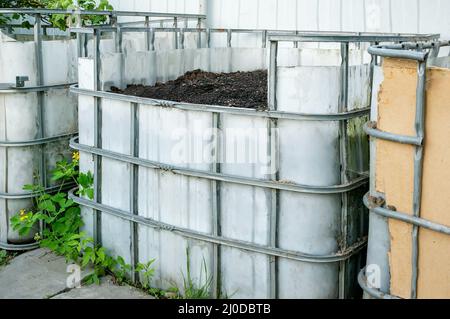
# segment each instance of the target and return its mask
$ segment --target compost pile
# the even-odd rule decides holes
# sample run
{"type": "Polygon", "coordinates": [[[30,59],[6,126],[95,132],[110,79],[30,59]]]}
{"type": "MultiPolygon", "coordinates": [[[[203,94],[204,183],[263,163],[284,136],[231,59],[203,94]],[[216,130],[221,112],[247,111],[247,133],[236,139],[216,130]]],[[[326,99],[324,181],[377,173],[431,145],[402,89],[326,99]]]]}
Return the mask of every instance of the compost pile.
{"type": "Polygon", "coordinates": [[[250,72],[218,73],[205,72],[200,70],[194,70],[187,73],[175,80],[164,83],[158,83],[154,86],[130,85],[125,89],[121,90],[115,87],[110,88],[112,92],[142,97],[180,102],[236,107],[260,109],[267,109],[267,71],[261,70],[250,72]]]}

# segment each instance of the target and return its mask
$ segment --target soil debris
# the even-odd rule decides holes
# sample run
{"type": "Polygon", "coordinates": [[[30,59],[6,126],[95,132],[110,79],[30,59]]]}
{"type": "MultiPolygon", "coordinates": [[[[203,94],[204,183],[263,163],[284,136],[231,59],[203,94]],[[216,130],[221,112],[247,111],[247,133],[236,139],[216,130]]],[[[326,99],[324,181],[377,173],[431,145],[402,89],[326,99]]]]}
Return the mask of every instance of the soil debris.
{"type": "Polygon", "coordinates": [[[116,87],[111,87],[111,92],[142,97],[180,102],[247,108],[262,109],[267,109],[267,71],[263,70],[248,72],[218,73],[205,72],[200,70],[194,70],[187,73],[175,80],[164,83],[158,83],[154,86],[132,85],[128,85],[126,89],[122,90],[116,87]]]}

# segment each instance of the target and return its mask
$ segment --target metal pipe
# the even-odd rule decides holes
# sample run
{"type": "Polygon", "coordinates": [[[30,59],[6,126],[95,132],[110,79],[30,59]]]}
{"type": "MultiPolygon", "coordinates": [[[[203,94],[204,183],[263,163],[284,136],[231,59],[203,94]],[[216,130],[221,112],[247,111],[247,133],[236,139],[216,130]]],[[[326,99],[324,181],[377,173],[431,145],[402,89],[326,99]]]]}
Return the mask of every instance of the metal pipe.
{"type": "Polygon", "coordinates": [[[341,113],[328,114],[295,113],[291,112],[264,110],[257,110],[245,108],[233,108],[222,106],[199,104],[166,101],[114,93],[110,92],[98,91],[85,89],[81,89],[77,86],[72,86],[70,90],[73,93],[88,96],[98,97],[128,102],[131,103],[135,102],[140,104],[164,107],[168,107],[176,109],[197,111],[204,112],[212,112],[232,114],[255,117],[261,117],[279,119],[286,119],[310,121],[341,121],[368,115],[370,111],[370,107],[366,107],[361,109],[357,109],[341,113]]]}
{"type": "MultiPolygon", "coordinates": [[[[130,155],[137,157],[139,156],[139,105],[134,102],[131,106],[130,131],[130,155]]],[[[130,239],[131,245],[130,249],[131,271],[131,278],[133,282],[139,282],[139,273],[135,272],[139,261],[138,228],[136,223],[130,221],[130,239]]],[[[139,167],[135,164],[130,164],[130,212],[134,215],[138,215],[138,177],[139,167]]]]}
{"type": "MultiPolygon", "coordinates": [[[[267,121],[268,133],[268,143],[267,147],[268,153],[267,155],[270,160],[270,167],[271,171],[268,178],[273,182],[277,182],[279,178],[278,167],[278,158],[280,150],[277,139],[277,129],[278,123],[277,119],[270,119],[267,121]]],[[[277,111],[277,106],[276,91],[277,87],[278,51],[278,42],[270,42],[269,61],[269,81],[268,85],[269,111],[277,111]]],[[[279,191],[276,189],[272,189],[271,194],[271,200],[270,213],[268,223],[268,243],[269,247],[277,248],[278,236],[279,195],[279,191]]],[[[278,291],[277,287],[278,283],[277,268],[277,258],[273,256],[269,258],[269,298],[274,299],[278,297],[278,291]]]]}
{"type": "Polygon", "coordinates": [[[177,17],[174,17],[174,24],[173,22],[174,33],[175,49],[178,49],[178,21],[177,17]]]}
{"type": "Polygon", "coordinates": [[[206,179],[239,184],[253,186],[310,194],[338,194],[356,189],[363,185],[367,184],[368,180],[366,176],[359,177],[345,184],[330,186],[324,186],[302,185],[294,183],[269,181],[269,180],[245,177],[221,173],[216,173],[200,170],[181,167],[135,157],[128,155],[110,151],[95,147],[77,143],[78,138],[76,137],[70,141],[70,147],[76,150],[92,154],[96,157],[105,157],[126,163],[130,163],[149,168],[169,171],[175,174],[206,179]]]}
{"type": "MultiPolygon", "coordinates": [[[[35,54],[36,64],[36,80],[37,86],[42,86],[44,82],[43,68],[42,51],[41,23],[41,14],[37,14],[33,17],[35,18],[34,31],[35,54]]],[[[38,123],[39,127],[39,139],[43,139],[45,134],[44,121],[44,97],[41,93],[43,92],[38,90],[37,95],[38,123]]],[[[39,173],[41,184],[45,187],[47,186],[47,182],[44,149],[41,147],[40,166],[39,173]]]]}
{"type": "Polygon", "coordinates": [[[132,11],[100,10],[89,10],[67,9],[37,9],[15,8],[0,8],[0,14],[13,14],[17,13],[34,15],[35,14],[45,15],[54,14],[71,14],[83,16],[84,15],[99,15],[111,17],[114,16],[147,17],[172,18],[176,17],[180,18],[207,19],[206,15],[198,14],[169,13],[161,12],[132,11]]]}
{"type": "MultiPolygon", "coordinates": [[[[340,97],[338,105],[338,113],[348,112],[348,99],[349,65],[349,42],[345,42],[341,43],[341,47],[340,51],[341,55],[340,80],[340,97]]],[[[347,183],[348,179],[347,174],[347,121],[339,121],[339,134],[340,174],[341,184],[347,183]]],[[[348,193],[342,193],[341,198],[341,241],[342,249],[345,249],[347,245],[348,213],[347,207],[348,205],[348,193]]],[[[339,297],[344,300],[346,293],[346,261],[341,261],[339,269],[339,297]]]]}
{"type": "Polygon", "coordinates": [[[418,227],[422,227],[427,229],[433,231],[447,235],[450,235],[450,227],[437,223],[418,217],[405,213],[392,210],[375,205],[372,201],[369,200],[369,194],[367,193],[363,199],[364,204],[371,212],[384,217],[395,219],[400,221],[405,222],[418,227]]]}
{"type": "MultiPolygon", "coordinates": [[[[100,56],[100,43],[101,31],[97,30],[94,30],[93,38],[94,48],[94,90],[99,90],[101,85],[100,80],[100,65],[101,61],[100,56]]],[[[101,135],[102,127],[101,129],[102,122],[101,99],[97,97],[94,100],[94,146],[101,149],[102,142],[101,135]]],[[[101,203],[101,164],[102,160],[101,156],[95,155],[93,156],[94,164],[94,202],[101,203]]],[[[94,243],[97,245],[101,245],[101,211],[97,210],[94,210],[93,219],[93,231],[94,243]]]]}
{"type": "Polygon", "coordinates": [[[74,133],[70,133],[56,136],[37,139],[32,140],[16,141],[0,141],[0,147],[25,147],[41,145],[50,143],[58,141],[64,139],[69,139],[76,135],[77,134],[75,131],[74,133]]]}
{"type": "MultiPolygon", "coordinates": [[[[220,198],[220,181],[211,181],[212,215],[212,230],[213,236],[221,237],[221,226],[220,219],[221,221],[220,198]]],[[[221,292],[221,275],[220,277],[221,269],[221,260],[220,245],[216,244],[213,247],[213,270],[214,268],[213,277],[213,294],[216,298],[220,296],[221,292]]],[[[216,135],[215,139],[213,160],[212,167],[212,173],[220,174],[221,167],[219,161],[220,156],[219,152],[220,148],[220,142],[216,135]]],[[[214,130],[213,134],[216,134],[220,127],[220,120],[221,115],[218,113],[212,113],[212,126],[214,130]]]]}
{"type": "MultiPolygon", "coordinates": [[[[418,64],[418,80],[416,92],[416,104],[415,127],[417,137],[424,139],[425,113],[426,75],[426,60],[418,64]]],[[[422,188],[423,158],[423,145],[417,145],[415,150],[414,163],[414,180],[413,203],[413,213],[414,217],[420,217],[422,188]]],[[[412,259],[411,298],[416,300],[417,296],[418,270],[418,252],[419,254],[418,227],[413,224],[412,237],[412,259]]]]}
{"type": "Polygon", "coordinates": [[[359,272],[358,277],[358,283],[363,290],[371,296],[378,299],[400,299],[402,298],[388,294],[386,294],[375,288],[369,287],[365,273],[366,268],[364,268],[359,272]]]}
{"type": "MultiPolygon", "coordinates": [[[[0,199],[10,199],[14,200],[23,199],[31,199],[37,197],[41,195],[41,193],[35,193],[31,192],[23,193],[18,193],[0,192],[0,199]]],[[[49,187],[48,187],[44,190],[46,194],[47,193],[54,193],[60,190],[63,185],[59,184],[61,185],[57,185],[49,187]]],[[[61,189],[67,190],[74,187],[76,185],[73,183],[68,183],[66,186],[61,189]]]]}
{"type": "Polygon", "coordinates": [[[401,135],[388,132],[382,131],[374,127],[376,124],[376,122],[366,122],[363,127],[365,133],[371,137],[389,141],[396,142],[403,144],[406,144],[419,146],[423,144],[423,137],[413,136],[401,135]]]}
{"type": "Polygon", "coordinates": [[[76,196],[73,189],[69,193],[69,198],[80,205],[91,208],[122,219],[160,230],[172,232],[187,238],[195,239],[201,241],[227,246],[263,254],[295,260],[304,262],[317,263],[332,263],[347,259],[357,253],[366,246],[366,239],[364,238],[348,248],[346,251],[340,251],[333,254],[323,255],[314,255],[277,248],[269,247],[249,242],[220,236],[216,236],[172,225],[137,215],[130,214],[130,212],[125,211],[76,196]]]}
{"type": "Polygon", "coordinates": [[[388,49],[373,47],[369,47],[368,51],[370,54],[385,57],[387,57],[405,59],[410,59],[414,60],[421,61],[421,62],[426,60],[427,54],[426,52],[409,51],[405,51],[393,49],[388,49]]]}

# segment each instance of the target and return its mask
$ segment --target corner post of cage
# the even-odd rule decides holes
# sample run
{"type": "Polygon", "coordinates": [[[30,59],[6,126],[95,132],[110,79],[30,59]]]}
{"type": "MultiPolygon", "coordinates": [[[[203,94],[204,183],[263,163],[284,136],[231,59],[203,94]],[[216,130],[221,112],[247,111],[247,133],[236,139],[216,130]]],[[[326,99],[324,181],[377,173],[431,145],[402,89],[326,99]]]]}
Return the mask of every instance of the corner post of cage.
{"type": "MultiPolygon", "coordinates": [[[[130,155],[134,157],[139,157],[139,104],[131,101],[130,106],[131,110],[130,115],[130,155]]],[[[139,274],[136,270],[139,262],[138,228],[137,223],[131,219],[130,224],[130,250],[131,272],[131,280],[135,283],[139,281],[139,274]]],[[[139,194],[138,183],[139,166],[134,163],[130,163],[130,203],[130,213],[136,217],[138,214],[138,198],[139,194]]]]}
{"type": "MultiPolygon", "coordinates": [[[[414,125],[417,137],[424,140],[425,136],[425,121],[426,87],[426,72],[427,56],[424,61],[418,62],[418,72],[416,94],[416,102],[415,125],[414,125]]],[[[415,145],[414,166],[414,173],[413,208],[413,216],[420,218],[421,202],[422,188],[424,145],[415,145]]],[[[418,236],[419,228],[417,225],[413,225],[412,236],[412,266],[411,289],[411,298],[416,300],[417,296],[419,249],[419,243],[418,236]]]]}
{"type": "MultiPolygon", "coordinates": [[[[36,85],[40,86],[44,85],[43,62],[42,49],[41,18],[43,17],[38,13],[34,15],[34,40],[35,48],[36,70],[36,85]]],[[[39,131],[38,135],[40,139],[45,137],[45,131],[44,96],[44,92],[38,90],[37,95],[37,101],[38,119],[39,131]]],[[[46,189],[47,187],[47,174],[46,170],[45,149],[45,143],[39,146],[40,151],[39,166],[39,173],[40,185],[46,189]]],[[[41,232],[45,226],[43,221],[40,221],[39,225],[41,232]]]]}
{"type": "MultiPolygon", "coordinates": [[[[97,29],[93,29],[93,38],[94,70],[94,90],[96,91],[100,90],[101,83],[100,82],[100,73],[101,63],[100,50],[101,30],[97,29]]],[[[101,98],[95,96],[94,101],[94,147],[98,148],[102,148],[102,119],[101,98]]],[[[93,154],[94,168],[94,202],[100,204],[101,202],[101,183],[102,159],[100,155],[93,154]]],[[[102,218],[100,210],[94,209],[93,213],[93,234],[95,245],[101,245],[102,240],[101,229],[101,220],[102,218]]]]}
{"type": "MultiPolygon", "coordinates": [[[[340,75],[340,97],[338,105],[338,109],[339,113],[347,112],[348,110],[349,62],[349,42],[341,42],[340,45],[341,60],[340,75]]],[[[341,184],[344,184],[348,182],[347,169],[347,120],[339,121],[339,142],[340,158],[341,184]]],[[[347,248],[348,212],[348,193],[344,192],[341,196],[341,247],[343,251],[347,248]]],[[[339,298],[344,299],[346,294],[346,278],[347,260],[340,261],[339,280],[339,298]]]]}
{"type": "MultiPolygon", "coordinates": [[[[221,237],[221,206],[220,185],[220,181],[211,180],[212,204],[212,232],[214,237],[221,237]]],[[[214,150],[212,161],[212,173],[221,173],[220,160],[221,156],[220,151],[221,147],[220,143],[219,132],[221,125],[221,115],[217,112],[212,112],[212,125],[213,129],[212,131],[214,142],[213,148],[214,150]]],[[[221,296],[221,259],[220,244],[216,243],[213,246],[213,265],[212,292],[214,297],[217,298],[221,296]]]]}
{"type": "MultiPolygon", "coordinates": [[[[277,128],[278,122],[276,118],[269,118],[267,123],[268,131],[268,142],[267,149],[270,166],[267,168],[270,169],[269,176],[270,180],[274,181],[278,181],[278,165],[277,156],[279,156],[279,147],[277,139],[277,128]]],[[[278,48],[279,43],[276,41],[270,40],[269,57],[269,79],[268,83],[269,109],[271,111],[277,111],[277,106],[276,92],[277,88],[278,48]]],[[[272,188],[271,193],[270,210],[268,224],[268,246],[272,248],[277,248],[277,240],[279,205],[279,190],[272,188]]],[[[276,256],[269,256],[269,298],[278,298],[278,283],[277,274],[278,268],[276,256]]]]}

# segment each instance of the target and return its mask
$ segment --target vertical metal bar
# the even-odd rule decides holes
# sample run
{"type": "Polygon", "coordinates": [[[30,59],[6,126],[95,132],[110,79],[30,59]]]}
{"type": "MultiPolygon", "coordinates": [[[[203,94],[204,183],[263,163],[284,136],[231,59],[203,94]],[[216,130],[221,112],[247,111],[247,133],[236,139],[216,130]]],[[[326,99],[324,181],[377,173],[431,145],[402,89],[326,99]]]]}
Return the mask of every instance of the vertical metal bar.
{"type": "Polygon", "coordinates": [[[230,48],[231,48],[232,34],[232,33],[231,29],[228,29],[227,32],[227,47],[230,48]]]}
{"type": "Polygon", "coordinates": [[[431,51],[430,57],[434,58],[438,57],[440,50],[440,44],[438,40],[437,42],[435,42],[433,47],[431,51]]]}
{"type": "MultiPolygon", "coordinates": [[[[424,138],[425,134],[425,120],[426,76],[426,59],[424,62],[420,62],[418,66],[418,76],[416,92],[416,103],[415,126],[415,130],[418,137],[424,138]]],[[[413,203],[413,216],[420,217],[421,204],[423,165],[423,145],[419,146],[416,146],[414,160],[414,180],[413,203]]],[[[412,256],[411,299],[417,299],[418,268],[418,257],[419,244],[418,237],[419,227],[413,224],[412,237],[412,256]]]]}
{"type": "Polygon", "coordinates": [[[271,110],[275,110],[276,108],[276,95],[277,67],[278,44],[278,42],[277,41],[270,41],[270,49],[269,56],[270,54],[269,69],[269,82],[268,80],[269,85],[268,89],[269,109],[271,110]]]}
{"type": "MultiPolygon", "coordinates": [[[[40,13],[35,15],[34,34],[35,53],[36,65],[36,86],[44,85],[43,63],[42,48],[41,21],[41,17],[40,13]]],[[[37,95],[37,104],[39,132],[39,138],[45,138],[45,129],[44,92],[40,91],[36,93],[37,95]]],[[[40,183],[42,187],[47,188],[47,176],[45,154],[45,144],[38,146],[40,151],[39,166],[39,171],[40,183]]],[[[44,230],[45,225],[43,221],[39,221],[39,228],[41,232],[44,230]]]]}
{"type": "Polygon", "coordinates": [[[150,51],[150,34],[149,25],[150,27],[149,17],[147,16],[145,16],[145,26],[147,29],[145,36],[145,45],[146,51],[150,51]]]}
{"type": "Polygon", "coordinates": [[[208,28],[206,31],[206,47],[209,48],[210,48],[211,44],[211,30],[208,28]]]}
{"type": "MultiPolygon", "coordinates": [[[[298,41],[294,41],[293,46],[295,47],[293,48],[298,48],[298,43],[299,45],[298,41]]],[[[298,31],[295,31],[295,35],[298,35],[298,31]]]]}
{"type": "Polygon", "coordinates": [[[88,37],[85,33],[82,38],[83,40],[83,51],[84,57],[88,57],[89,54],[88,49],[88,43],[89,45],[88,38],[88,37]]]}
{"type": "MultiPolygon", "coordinates": [[[[220,219],[220,203],[221,205],[220,196],[220,181],[211,181],[212,191],[212,221],[213,225],[212,230],[214,236],[221,236],[220,219]]],[[[220,244],[213,244],[213,251],[213,296],[216,298],[220,297],[221,293],[221,277],[220,244]]],[[[219,159],[220,145],[219,135],[218,132],[220,128],[220,113],[213,113],[213,119],[212,119],[214,139],[215,143],[214,148],[214,154],[212,166],[212,171],[216,173],[220,173],[220,163],[219,159]]]]}
{"type": "Polygon", "coordinates": [[[174,27],[175,49],[178,49],[178,19],[176,16],[174,19],[174,23],[173,25],[174,27]]]}
{"type": "Polygon", "coordinates": [[[118,26],[116,27],[115,38],[115,52],[120,54],[120,64],[119,68],[120,74],[120,81],[119,86],[121,89],[124,88],[124,72],[125,74],[124,65],[124,56],[122,55],[123,33],[120,27],[118,26]]]}
{"type": "Polygon", "coordinates": [[[181,30],[180,28],[180,49],[184,49],[185,47],[185,32],[183,27],[181,30]]]}
{"type": "MultiPolygon", "coordinates": [[[[102,121],[101,98],[95,96],[94,103],[94,147],[98,148],[102,148],[102,139],[101,135],[102,131],[102,121]]],[[[94,87],[95,91],[100,90],[100,46],[101,30],[94,30],[93,36],[94,52],[94,87]]],[[[97,203],[101,203],[101,172],[102,168],[101,161],[101,156],[97,155],[93,155],[94,163],[94,201],[97,203]]],[[[97,210],[94,210],[93,219],[94,217],[93,223],[94,243],[97,245],[101,245],[102,240],[101,229],[101,211],[97,210]]]]}
{"type": "Polygon", "coordinates": [[[155,32],[153,28],[150,28],[149,37],[149,42],[150,44],[149,49],[150,51],[154,51],[155,49],[155,32]]]}
{"type": "MultiPolygon", "coordinates": [[[[137,158],[139,155],[139,107],[137,103],[130,103],[131,110],[130,129],[130,155],[137,158]]],[[[138,225],[132,221],[130,223],[130,239],[131,243],[130,256],[132,269],[131,271],[132,275],[131,278],[133,282],[139,282],[139,275],[136,271],[137,264],[139,263],[138,238],[138,225]]],[[[138,215],[138,174],[139,166],[135,164],[130,164],[130,210],[133,215],[138,215]]]]}
{"type": "MultiPolygon", "coordinates": [[[[43,66],[42,47],[41,22],[41,14],[37,14],[33,17],[35,18],[34,29],[35,58],[36,60],[36,85],[39,86],[44,84],[43,66]]],[[[39,138],[44,138],[45,134],[45,127],[44,100],[44,96],[43,92],[37,92],[38,126],[39,124],[39,138]]],[[[45,145],[40,146],[40,163],[39,172],[40,182],[43,187],[47,187],[47,183],[45,153],[45,145]]]]}
{"type": "Polygon", "coordinates": [[[267,46],[267,30],[263,30],[262,33],[262,48],[266,48],[267,46]]]}
{"type": "MultiPolygon", "coordinates": [[[[346,112],[348,109],[348,88],[349,66],[349,43],[347,42],[341,44],[341,67],[340,71],[341,75],[340,88],[340,98],[338,108],[338,112],[346,112]]],[[[339,135],[340,157],[341,184],[348,183],[347,170],[347,120],[343,120],[339,122],[339,135]]],[[[340,247],[341,251],[345,251],[347,247],[348,215],[348,193],[342,193],[341,204],[341,230],[340,247]]],[[[344,299],[346,296],[346,272],[347,260],[340,261],[339,282],[339,298],[344,299]]]]}
{"type": "Polygon", "coordinates": [[[201,48],[202,47],[201,34],[202,20],[203,19],[199,18],[198,19],[197,25],[198,31],[197,48],[201,48]]]}
{"type": "MultiPolygon", "coordinates": [[[[269,106],[269,110],[275,111],[277,108],[276,96],[277,80],[277,67],[278,45],[278,41],[271,41],[270,44],[269,81],[268,86],[269,106]]],[[[270,166],[271,170],[269,175],[270,179],[275,181],[278,180],[277,158],[279,149],[278,146],[276,133],[277,123],[277,119],[268,119],[268,155],[270,159],[270,166]]],[[[279,200],[279,191],[274,189],[271,192],[271,203],[269,219],[268,236],[269,246],[274,248],[277,247],[277,234],[278,222],[279,200]]],[[[269,298],[278,298],[277,268],[277,258],[274,256],[269,256],[269,298]]]]}
{"type": "MultiPolygon", "coordinates": [[[[83,47],[84,38],[85,34],[81,33],[77,33],[76,35],[77,41],[77,52],[78,58],[83,57],[84,57],[83,51],[84,45],[83,47]]],[[[75,14],[76,22],[76,26],[79,28],[83,27],[82,26],[82,18],[80,14],[75,14]]],[[[69,35],[70,37],[70,32],[69,35]]]]}
{"type": "MultiPolygon", "coordinates": [[[[370,106],[372,102],[373,92],[373,81],[375,66],[376,66],[377,56],[375,55],[371,55],[370,67],[369,74],[369,90],[368,94],[369,98],[369,104],[370,106]]],[[[378,45],[378,42],[375,42],[370,44],[371,46],[374,45],[378,45]]]]}

